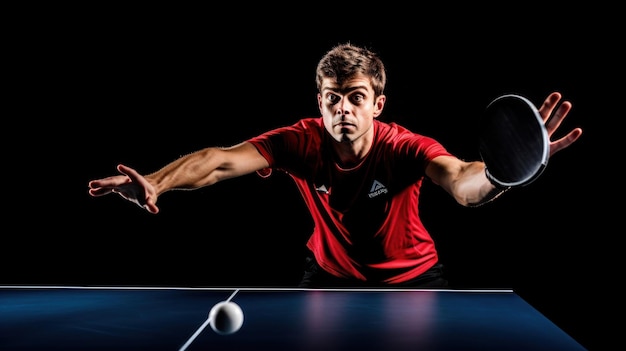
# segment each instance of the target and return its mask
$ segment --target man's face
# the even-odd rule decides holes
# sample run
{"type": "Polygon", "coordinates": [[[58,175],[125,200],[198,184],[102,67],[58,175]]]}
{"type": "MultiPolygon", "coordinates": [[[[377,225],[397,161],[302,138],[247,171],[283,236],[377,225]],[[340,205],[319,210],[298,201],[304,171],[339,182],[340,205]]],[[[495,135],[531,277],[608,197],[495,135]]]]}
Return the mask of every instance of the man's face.
{"type": "Polygon", "coordinates": [[[349,79],[339,85],[335,79],[327,78],[323,80],[320,93],[318,93],[318,106],[323,117],[324,124],[327,131],[337,142],[354,142],[361,138],[368,133],[373,133],[372,127],[374,118],[378,117],[382,111],[384,105],[385,97],[381,96],[376,98],[368,77],[362,75],[358,75],[349,79]]]}

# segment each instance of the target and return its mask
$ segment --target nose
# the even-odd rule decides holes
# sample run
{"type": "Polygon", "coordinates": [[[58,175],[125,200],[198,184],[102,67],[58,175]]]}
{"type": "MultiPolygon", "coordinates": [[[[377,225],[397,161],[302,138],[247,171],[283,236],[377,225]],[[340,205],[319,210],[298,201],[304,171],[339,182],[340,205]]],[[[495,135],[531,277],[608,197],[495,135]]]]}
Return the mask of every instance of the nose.
{"type": "Polygon", "coordinates": [[[337,104],[336,116],[337,115],[344,115],[349,113],[347,108],[346,107],[346,101],[345,99],[341,99],[343,100],[337,104]]]}

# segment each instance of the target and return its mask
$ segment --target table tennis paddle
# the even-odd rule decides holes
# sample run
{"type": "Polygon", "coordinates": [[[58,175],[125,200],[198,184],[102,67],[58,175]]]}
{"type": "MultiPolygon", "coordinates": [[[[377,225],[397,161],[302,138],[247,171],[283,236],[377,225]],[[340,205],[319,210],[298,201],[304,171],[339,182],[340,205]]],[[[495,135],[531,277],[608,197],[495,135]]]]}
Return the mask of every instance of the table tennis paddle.
{"type": "Polygon", "coordinates": [[[516,94],[507,94],[494,99],[487,107],[480,121],[479,150],[480,155],[486,166],[486,174],[490,181],[495,185],[501,188],[508,188],[528,185],[539,177],[547,165],[549,154],[549,137],[543,121],[535,105],[526,98],[516,94]]]}

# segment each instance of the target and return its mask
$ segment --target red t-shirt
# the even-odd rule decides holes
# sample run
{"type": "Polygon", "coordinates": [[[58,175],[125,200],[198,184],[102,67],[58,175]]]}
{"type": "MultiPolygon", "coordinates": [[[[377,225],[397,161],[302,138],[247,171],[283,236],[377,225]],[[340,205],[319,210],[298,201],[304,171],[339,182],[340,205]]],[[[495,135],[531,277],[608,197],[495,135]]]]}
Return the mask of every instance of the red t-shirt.
{"type": "Polygon", "coordinates": [[[399,125],[374,120],[374,141],[371,149],[359,165],[350,169],[341,169],[334,161],[330,137],[325,130],[322,117],[303,119],[292,125],[278,128],[248,140],[267,160],[271,167],[257,173],[268,177],[273,169],[284,171],[293,178],[312,216],[314,227],[313,232],[307,243],[322,268],[335,276],[368,281],[399,283],[416,277],[437,263],[438,257],[433,240],[419,217],[419,196],[427,162],[438,156],[451,154],[434,139],[414,133],[399,125]]]}

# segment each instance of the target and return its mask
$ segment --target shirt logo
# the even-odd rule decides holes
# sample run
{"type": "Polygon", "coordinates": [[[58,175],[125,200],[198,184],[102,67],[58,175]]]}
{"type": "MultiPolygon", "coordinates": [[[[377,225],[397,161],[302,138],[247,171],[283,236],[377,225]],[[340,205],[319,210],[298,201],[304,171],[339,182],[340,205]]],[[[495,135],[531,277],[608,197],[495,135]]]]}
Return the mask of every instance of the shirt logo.
{"type": "Polygon", "coordinates": [[[388,190],[383,184],[376,180],[375,179],[368,194],[369,198],[373,198],[382,194],[384,194],[388,192],[388,190]]]}
{"type": "Polygon", "coordinates": [[[318,187],[317,186],[316,191],[317,191],[321,193],[329,194],[329,190],[327,189],[325,185],[322,185],[318,187]]]}

